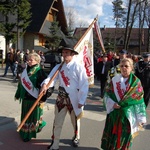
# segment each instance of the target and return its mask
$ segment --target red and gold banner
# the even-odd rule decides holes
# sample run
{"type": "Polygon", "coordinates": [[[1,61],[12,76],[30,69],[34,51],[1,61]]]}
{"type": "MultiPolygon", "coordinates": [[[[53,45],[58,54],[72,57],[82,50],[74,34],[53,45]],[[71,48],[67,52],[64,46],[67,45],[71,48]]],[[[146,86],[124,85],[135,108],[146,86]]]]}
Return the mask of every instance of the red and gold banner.
{"type": "Polygon", "coordinates": [[[93,25],[96,20],[97,19],[95,19],[84,34],[75,46],[74,48],[79,54],[76,56],[78,61],[82,64],[83,64],[86,70],[87,75],[88,77],[89,85],[93,85],[94,83],[94,72],[93,51],[93,25]]]}
{"type": "Polygon", "coordinates": [[[103,53],[105,53],[105,50],[103,41],[101,33],[100,28],[98,24],[98,22],[97,20],[94,24],[94,29],[95,27],[96,34],[100,43],[103,53]]]}

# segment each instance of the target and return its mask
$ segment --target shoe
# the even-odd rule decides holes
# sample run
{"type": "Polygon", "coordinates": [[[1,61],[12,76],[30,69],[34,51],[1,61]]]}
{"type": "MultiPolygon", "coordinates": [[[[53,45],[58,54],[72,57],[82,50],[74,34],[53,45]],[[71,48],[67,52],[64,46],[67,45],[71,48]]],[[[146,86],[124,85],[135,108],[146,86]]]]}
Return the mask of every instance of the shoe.
{"type": "Polygon", "coordinates": [[[78,147],[79,143],[80,140],[76,138],[73,140],[72,141],[73,147],[78,147]]]}
{"type": "Polygon", "coordinates": [[[13,77],[13,80],[16,81],[16,77],[13,77]]]}
{"type": "Polygon", "coordinates": [[[46,126],[46,122],[44,120],[41,125],[40,123],[38,130],[37,129],[37,133],[41,132],[44,126],[46,126]]]}
{"type": "Polygon", "coordinates": [[[51,144],[46,148],[49,150],[51,146],[51,144]]]}
{"type": "Polygon", "coordinates": [[[46,148],[49,150],[60,150],[58,149],[50,149],[54,142],[52,140],[52,143],[46,148]]]}
{"type": "Polygon", "coordinates": [[[99,96],[103,99],[104,95],[99,96]]]}
{"type": "Polygon", "coordinates": [[[37,133],[41,132],[42,130],[42,128],[39,128],[37,131],[37,133]]]}
{"type": "Polygon", "coordinates": [[[49,150],[58,150],[60,149],[50,149],[51,147],[51,145],[50,145],[46,148],[49,150]]]}
{"type": "Polygon", "coordinates": [[[27,138],[22,140],[25,142],[27,142],[31,140],[27,138]]]}
{"type": "Polygon", "coordinates": [[[47,149],[50,150],[60,150],[58,149],[47,149]]]}

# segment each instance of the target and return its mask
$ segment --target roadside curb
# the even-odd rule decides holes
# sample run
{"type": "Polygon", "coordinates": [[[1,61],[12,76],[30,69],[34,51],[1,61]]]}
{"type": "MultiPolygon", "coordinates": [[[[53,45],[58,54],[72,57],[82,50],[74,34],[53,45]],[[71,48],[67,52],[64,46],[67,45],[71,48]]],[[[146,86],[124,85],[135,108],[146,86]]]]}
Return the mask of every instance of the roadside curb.
{"type": "MultiPolygon", "coordinates": [[[[11,118],[6,117],[0,118],[0,126],[1,126],[14,122],[20,122],[20,115],[17,114],[13,119],[13,117],[11,118]]],[[[54,107],[54,103],[50,104],[49,103],[45,103],[44,106],[43,110],[44,112],[49,111],[53,111],[54,107]]],[[[87,100],[87,104],[96,105],[102,105],[102,101],[98,100],[100,101],[95,101],[88,99],[87,100]]]]}
{"type": "Polygon", "coordinates": [[[11,118],[5,117],[5,118],[0,120],[0,126],[2,126],[15,121],[15,118],[11,118]]]}

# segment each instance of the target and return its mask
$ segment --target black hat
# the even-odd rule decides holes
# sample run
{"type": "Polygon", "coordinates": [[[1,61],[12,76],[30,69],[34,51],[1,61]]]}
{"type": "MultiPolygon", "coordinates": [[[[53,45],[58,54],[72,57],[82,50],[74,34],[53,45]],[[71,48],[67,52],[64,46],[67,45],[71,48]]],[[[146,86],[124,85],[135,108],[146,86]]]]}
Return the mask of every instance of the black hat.
{"type": "Polygon", "coordinates": [[[144,58],[148,58],[150,55],[150,54],[146,53],[145,53],[141,56],[144,58]]]}
{"type": "Polygon", "coordinates": [[[118,52],[121,54],[127,54],[127,51],[124,49],[123,49],[118,52]]]}
{"type": "Polygon", "coordinates": [[[59,45],[58,52],[60,52],[61,53],[63,49],[71,50],[72,51],[73,51],[77,56],[78,52],[74,50],[74,47],[77,42],[75,39],[71,38],[63,38],[59,45]]]}

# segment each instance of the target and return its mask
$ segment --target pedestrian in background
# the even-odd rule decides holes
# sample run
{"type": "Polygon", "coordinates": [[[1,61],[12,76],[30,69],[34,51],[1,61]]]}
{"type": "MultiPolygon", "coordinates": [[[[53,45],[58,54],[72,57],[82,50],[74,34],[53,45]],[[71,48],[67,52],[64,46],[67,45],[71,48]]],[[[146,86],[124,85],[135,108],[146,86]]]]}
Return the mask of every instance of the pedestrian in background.
{"type": "Polygon", "coordinates": [[[120,60],[119,55],[115,52],[113,53],[112,62],[112,67],[114,67],[119,64],[120,60]]]}
{"type": "Polygon", "coordinates": [[[134,68],[136,69],[137,64],[139,60],[137,55],[132,55],[132,59],[134,64],[134,68]]]}
{"type": "Polygon", "coordinates": [[[9,68],[9,66],[11,70],[14,77],[15,77],[14,68],[14,49],[12,48],[10,48],[8,53],[6,54],[6,58],[4,63],[6,63],[6,65],[3,77],[5,77],[7,74],[9,68]]]}
{"type": "Polygon", "coordinates": [[[101,98],[103,98],[104,94],[104,90],[106,85],[108,74],[108,72],[112,66],[112,63],[109,61],[108,60],[107,54],[105,52],[102,57],[102,61],[101,61],[97,63],[97,77],[100,82],[101,94],[101,98]]]}
{"type": "Polygon", "coordinates": [[[31,50],[27,49],[23,57],[23,60],[27,67],[28,60],[28,56],[30,52],[30,51],[31,50]]]}
{"type": "Polygon", "coordinates": [[[111,61],[112,62],[113,57],[113,53],[110,49],[107,54],[108,61],[111,61]]]}
{"type": "Polygon", "coordinates": [[[35,53],[35,50],[33,49],[32,48],[31,53],[35,53]]]}
{"type": "MultiPolygon", "coordinates": [[[[42,87],[40,85],[42,82],[47,76],[43,70],[40,66],[40,60],[41,60],[40,56],[36,53],[32,53],[28,55],[28,63],[27,68],[24,69],[21,75],[21,79],[18,85],[18,87],[15,95],[15,99],[20,100],[21,104],[22,104],[21,109],[21,121],[22,121],[33,105],[38,97],[39,93],[39,89],[42,87]]],[[[33,138],[36,138],[36,134],[42,130],[42,129],[46,124],[46,122],[42,120],[43,110],[43,102],[46,100],[47,96],[48,95],[44,95],[41,99],[39,103],[35,108],[29,117],[24,124],[19,132],[21,137],[24,142],[28,142],[29,141],[33,138]]]]}
{"type": "Polygon", "coordinates": [[[24,52],[22,51],[20,52],[21,64],[25,63],[23,61],[24,56],[24,52]]]}
{"type": "Polygon", "coordinates": [[[141,81],[144,91],[144,99],[146,106],[147,107],[149,103],[150,99],[150,54],[143,54],[143,60],[138,62],[136,65],[135,73],[136,75],[141,81]]]}
{"type": "Polygon", "coordinates": [[[21,64],[21,58],[20,54],[21,52],[19,48],[14,55],[14,70],[15,76],[14,80],[19,79],[18,69],[18,65],[21,64]]]}
{"type": "Polygon", "coordinates": [[[43,52],[41,50],[40,54],[41,60],[40,64],[42,69],[44,69],[44,64],[45,60],[46,60],[43,52]]]}
{"type": "Polygon", "coordinates": [[[123,49],[119,51],[119,59],[117,58],[114,59],[112,63],[113,63],[113,67],[109,70],[108,74],[108,78],[107,82],[109,83],[113,77],[117,74],[120,74],[120,69],[119,64],[121,60],[127,57],[127,51],[124,49],[123,49]]]}
{"type": "Polygon", "coordinates": [[[106,88],[106,92],[104,96],[104,102],[106,107],[107,115],[102,137],[101,142],[101,148],[104,150],[128,150],[130,149],[132,145],[133,139],[141,128],[146,122],[146,114],[145,105],[143,97],[144,91],[143,93],[143,88],[139,79],[132,73],[133,69],[133,63],[132,59],[128,58],[123,58],[125,59],[122,59],[119,66],[120,66],[121,74],[118,74],[113,77],[111,81],[106,88]]]}
{"type": "MultiPolygon", "coordinates": [[[[57,98],[55,108],[55,117],[53,125],[53,132],[51,145],[47,148],[50,150],[59,150],[59,146],[60,136],[64,120],[67,113],[68,112],[69,112],[73,126],[74,130],[74,134],[72,139],[72,143],[75,148],[79,145],[80,135],[80,118],[82,117],[83,109],[84,105],[85,105],[88,92],[88,80],[84,66],[80,64],[75,60],[74,55],[76,55],[79,53],[74,50],[74,46],[75,44],[73,40],[74,39],[66,39],[68,40],[63,40],[60,44],[61,48],[59,50],[62,54],[62,55],[64,62],[63,66],[54,80],[51,84],[50,87],[54,86],[57,80],[59,81],[58,97],[57,98]]],[[[46,85],[49,81],[54,73],[59,68],[60,64],[57,64],[52,70],[48,76],[48,77],[42,84],[41,92],[45,93],[47,89],[46,85]]]]}

